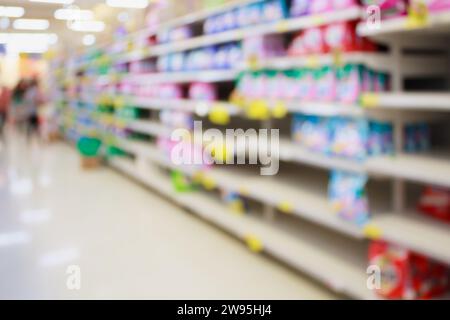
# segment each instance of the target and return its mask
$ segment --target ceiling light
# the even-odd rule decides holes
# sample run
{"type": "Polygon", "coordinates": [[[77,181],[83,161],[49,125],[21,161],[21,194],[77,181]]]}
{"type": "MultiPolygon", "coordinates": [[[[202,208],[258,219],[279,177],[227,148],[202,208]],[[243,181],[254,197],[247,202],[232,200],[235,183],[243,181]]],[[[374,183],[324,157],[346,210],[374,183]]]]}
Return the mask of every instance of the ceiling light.
{"type": "Polygon", "coordinates": [[[49,28],[49,21],[44,19],[18,19],[14,21],[13,25],[14,29],[19,30],[45,30],[49,28]]]}
{"type": "Polygon", "coordinates": [[[91,20],[94,18],[94,14],[91,10],[71,9],[59,9],[55,11],[54,15],[55,19],[62,20],[91,20]]]}
{"type": "Polygon", "coordinates": [[[69,24],[69,26],[71,30],[81,32],[100,32],[104,31],[105,27],[105,23],[101,21],[75,21],[69,24]]]}
{"type": "Polygon", "coordinates": [[[125,1],[121,0],[107,0],[106,2],[108,6],[118,8],[125,8],[142,9],[146,8],[149,4],[149,0],[129,0],[125,1]]]}
{"type": "Polygon", "coordinates": [[[96,39],[95,35],[89,34],[88,34],[84,36],[82,40],[84,46],[91,46],[95,44],[96,40],[96,39]]]}
{"type": "Polygon", "coordinates": [[[45,3],[58,4],[69,5],[73,3],[75,1],[73,0],[28,0],[31,2],[45,3]]]}
{"type": "Polygon", "coordinates": [[[25,13],[25,11],[23,7],[7,6],[0,6],[0,17],[4,17],[17,18],[22,17],[25,13]]]}

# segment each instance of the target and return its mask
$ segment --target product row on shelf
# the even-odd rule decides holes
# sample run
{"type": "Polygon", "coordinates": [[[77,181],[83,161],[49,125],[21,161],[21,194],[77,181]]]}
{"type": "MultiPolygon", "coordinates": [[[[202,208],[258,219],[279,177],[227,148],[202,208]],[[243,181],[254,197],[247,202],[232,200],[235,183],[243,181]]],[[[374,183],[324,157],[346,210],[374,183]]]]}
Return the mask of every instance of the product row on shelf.
{"type": "Polygon", "coordinates": [[[109,47],[98,48],[74,60],[65,76],[61,76],[59,95],[62,130],[70,140],[95,139],[103,143],[111,165],[241,239],[255,252],[263,251],[312,276],[338,292],[357,298],[441,298],[448,292],[450,253],[450,171],[448,131],[450,104],[449,46],[450,4],[442,0],[380,1],[267,0],[263,1],[238,1],[170,21],[155,29],[147,29],[109,47]],[[279,129],[280,141],[270,163],[279,162],[279,173],[271,177],[261,176],[261,169],[270,165],[260,160],[250,165],[220,165],[224,163],[247,163],[262,145],[260,141],[249,145],[245,143],[246,134],[261,129],[279,129]],[[230,144],[220,142],[210,145],[196,143],[196,135],[202,135],[202,129],[241,129],[230,144]],[[367,267],[374,265],[382,269],[382,287],[374,291],[367,286],[367,267]],[[372,27],[364,16],[367,5],[379,5],[382,21],[372,27]],[[199,163],[174,161],[173,154],[181,145],[192,157],[202,159],[199,163]],[[173,138],[175,129],[183,129],[186,134],[181,142],[173,138]]]}

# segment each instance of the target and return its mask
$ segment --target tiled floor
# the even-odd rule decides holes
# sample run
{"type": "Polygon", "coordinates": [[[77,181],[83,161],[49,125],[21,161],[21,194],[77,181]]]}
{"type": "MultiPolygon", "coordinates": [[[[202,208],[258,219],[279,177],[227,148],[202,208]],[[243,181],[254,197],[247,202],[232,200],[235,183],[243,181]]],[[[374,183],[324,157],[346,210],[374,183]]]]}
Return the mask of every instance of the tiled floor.
{"type": "Polygon", "coordinates": [[[0,148],[0,298],[70,298],[181,299],[238,299],[245,298],[266,299],[331,299],[335,296],[307,278],[291,271],[268,258],[252,254],[241,244],[232,238],[113,171],[105,168],[94,172],[86,172],[80,169],[78,156],[72,147],[61,143],[50,145],[27,143],[23,136],[11,133],[7,145],[2,144],[0,148]],[[67,274],[68,266],[77,266],[81,272],[81,290],[69,290],[67,286],[77,273],[67,274]]]}

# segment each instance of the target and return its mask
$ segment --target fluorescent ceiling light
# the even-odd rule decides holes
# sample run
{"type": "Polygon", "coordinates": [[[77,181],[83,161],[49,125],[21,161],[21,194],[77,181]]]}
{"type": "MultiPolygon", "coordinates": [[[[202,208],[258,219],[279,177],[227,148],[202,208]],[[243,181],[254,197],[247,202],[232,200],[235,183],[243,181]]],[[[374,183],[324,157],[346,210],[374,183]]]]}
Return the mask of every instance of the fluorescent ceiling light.
{"type": "Polygon", "coordinates": [[[28,0],[31,2],[45,3],[58,4],[68,5],[73,3],[75,1],[73,0],[28,0]]]}
{"type": "Polygon", "coordinates": [[[4,17],[17,18],[21,17],[25,14],[25,10],[23,7],[7,6],[0,6],[0,17],[4,17]]]}
{"type": "Polygon", "coordinates": [[[84,46],[91,46],[95,44],[96,40],[96,39],[95,35],[89,34],[88,34],[84,36],[82,40],[84,46]]]}
{"type": "Polygon", "coordinates": [[[45,30],[49,28],[49,21],[45,19],[18,19],[14,21],[13,25],[14,29],[19,30],[45,30]]]}
{"type": "Polygon", "coordinates": [[[81,32],[100,32],[104,31],[105,27],[105,23],[101,21],[75,21],[69,24],[69,26],[71,30],[81,32]]]}
{"type": "Polygon", "coordinates": [[[146,8],[149,4],[149,0],[125,0],[127,1],[121,0],[107,0],[106,2],[108,6],[118,8],[125,8],[142,9],[146,8]]]}
{"type": "Polygon", "coordinates": [[[91,20],[94,18],[94,14],[91,10],[71,9],[59,9],[55,11],[54,15],[55,19],[62,20],[91,20]]]}

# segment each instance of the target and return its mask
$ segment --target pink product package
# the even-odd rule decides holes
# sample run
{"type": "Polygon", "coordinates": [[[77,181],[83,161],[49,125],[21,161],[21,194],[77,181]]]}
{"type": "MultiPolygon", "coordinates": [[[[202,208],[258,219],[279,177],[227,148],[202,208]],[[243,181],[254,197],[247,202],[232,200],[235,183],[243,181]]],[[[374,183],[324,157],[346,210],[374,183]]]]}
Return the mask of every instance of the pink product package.
{"type": "Polygon", "coordinates": [[[336,97],[337,87],[337,80],[336,75],[331,68],[327,68],[316,72],[315,81],[316,81],[315,86],[315,100],[323,102],[330,102],[335,101],[336,97]]]}
{"type": "Polygon", "coordinates": [[[333,2],[330,0],[315,0],[311,1],[309,9],[310,14],[322,13],[325,12],[332,11],[333,9],[333,2]]]}
{"type": "Polygon", "coordinates": [[[183,91],[181,86],[177,84],[165,84],[159,86],[158,97],[161,99],[181,99],[183,96],[183,91]]]}
{"type": "Polygon", "coordinates": [[[313,74],[313,72],[309,70],[303,70],[299,76],[297,81],[296,82],[295,98],[296,98],[302,101],[313,101],[315,97],[315,82],[313,74]]]}
{"type": "Polygon", "coordinates": [[[189,89],[189,98],[193,100],[209,101],[213,101],[217,100],[217,89],[215,85],[210,83],[204,83],[198,82],[192,84],[189,89]]]}
{"type": "Polygon", "coordinates": [[[403,15],[405,15],[407,11],[407,7],[408,1],[406,0],[362,0],[363,4],[366,6],[374,5],[378,6],[381,10],[382,17],[386,19],[387,18],[391,18],[403,15]]]}
{"type": "Polygon", "coordinates": [[[334,10],[340,10],[352,7],[358,6],[358,1],[356,0],[332,0],[332,5],[334,10]]]}
{"type": "Polygon", "coordinates": [[[252,58],[264,59],[283,55],[285,54],[283,37],[279,35],[266,35],[264,36],[260,36],[248,38],[244,40],[243,45],[243,53],[245,61],[252,58]]]}
{"type": "MultiPolygon", "coordinates": [[[[450,10],[450,0],[425,0],[430,11],[434,12],[441,11],[450,10]]],[[[418,0],[412,0],[412,2],[413,2],[418,0]]]]}
{"type": "Polygon", "coordinates": [[[323,30],[320,28],[311,28],[304,31],[294,38],[289,49],[289,55],[301,55],[312,54],[325,53],[326,49],[324,34],[323,30]]]}

